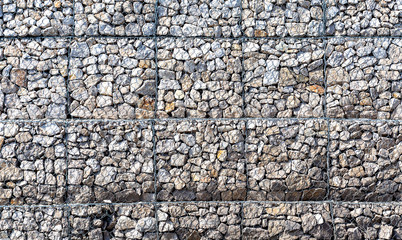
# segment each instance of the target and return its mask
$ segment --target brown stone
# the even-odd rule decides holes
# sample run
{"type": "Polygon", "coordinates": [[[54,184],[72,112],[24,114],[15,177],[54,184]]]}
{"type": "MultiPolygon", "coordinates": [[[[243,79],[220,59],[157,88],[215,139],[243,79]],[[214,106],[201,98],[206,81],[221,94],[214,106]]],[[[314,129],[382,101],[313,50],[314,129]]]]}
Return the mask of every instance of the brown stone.
{"type": "Polygon", "coordinates": [[[151,61],[149,60],[140,60],[139,63],[139,67],[142,68],[150,68],[151,66],[151,61]]]}
{"type": "Polygon", "coordinates": [[[233,191],[233,200],[239,200],[241,201],[246,199],[247,191],[245,188],[238,188],[234,190],[233,191]]]}
{"type": "Polygon", "coordinates": [[[193,231],[187,238],[187,240],[200,240],[201,238],[200,234],[196,231],[193,231]]]}
{"type": "Polygon", "coordinates": [[[210,176],[214,178],[218,177],[218,171],[216,169],[212,169],[210,173],[210,176]]]}
{"type": "Polygon", "coordinates": [[[26,87],[27,85],[26,77],[27,73],[25,70],[17,69],[12,69],[10,76],[11,74],[10,81],[21,87],[26,87]]]}
{"type": "Polygon", "coordinates": [[[10,205],[22,205],[23,203],[23,201],[22,200],[18,198],[13,198],[15,199],[11,199],[10,203],[12,204],[10,205]]]}
{"type": "Polygon", "coordinates": [[[165,109],[166,112],[168,113],[172,112],[175,108],[175,103],[173,102],[169,103],[167,103],[165,109]]]}
{"type": "Polygon", "coordinates": [[[144,96],[144,97],[140,99],[139,106],[139,108],[151,111],[153,111],[155,106],[155,102],[154,99],[151,98],[147,96],[144,96]]]}
{"type": "Polygon", "coordinates": [[[61,6],[61,2],[59,1],[55,1],[54,5],[56,8],[60,8],[61,6]]]}
{"type": "Polygon", "coordinates": [[[0,150],[4,142],[4,137],[0,136],[0,150]]]}
{"type": "Polygon", "coordinates": [[[324,94],[325,90],[322,86],[316,85],[312,85],[310,86],[309,86],[306,88],[310,91],[317,93],[321,95],[324,94]]]}
{"type": "Polygon", "coordinates": [[[255,30],[255,37],[266,37],[268,35],[266,31],[260,30],[255,30]]]}
{"type": "Polygon", "coordinates": [[[221,193],[221,199],[224,201],[232,201],[233,199],[232,191],[228,190],[230,191],[226,191],[221,193]]]}

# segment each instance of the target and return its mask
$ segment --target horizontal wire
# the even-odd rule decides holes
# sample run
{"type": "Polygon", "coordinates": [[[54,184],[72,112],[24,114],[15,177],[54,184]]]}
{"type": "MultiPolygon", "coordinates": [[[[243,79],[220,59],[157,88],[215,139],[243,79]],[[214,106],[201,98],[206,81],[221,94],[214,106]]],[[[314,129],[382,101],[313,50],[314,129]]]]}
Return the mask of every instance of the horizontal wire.
{"type": "Polygon", "coordinates": [[[378,36],[343,36],[337,35],[315,36],[299,36],[271,37],[250,37],[246,36],[232,37],[225,37],[203,36],[175,36],[169,35],[147,36],[124,36],[90,35],[85,35],[79,36],[70,35],[66,36],[0,36],[0,40],[27,39],[54,38],[52,39],[75,38],[77,39],[82,38],[99,38],[122,39],[152,39],[157,38],[162,39],[166,38],[185,39],[226,39],[239,40],[243,39],[258,40],[265,39],[270,40],[293,39],[334,39],[338,38],[353,39],[376,39],[387,38],[402,39],[402,36],[394,36],[390,35],[378,36]]]}
{"type": "Polygon", "coordinates": [[[336,201],[332,200],[314,201],[266,201],[246,200],[241,201],[170,201],[148,202],[143,202],[121,203],[110,203],[106,202],[102,203],[76,203],[62,204],[46,205],[42,204],[34,205],[36,204],[28,205],[0,205],[0,208],[22,208],[26,207],[33,208],[59,208],[68,207],[91,206],[102,206],[106,205],[115,206],[146,205],[162,205],[166,204],[170,205],[179,204],[209,204],[207,203],[216,204],[296,204],[307,205],[322,204],[345,205],[387,205],[402,206],[402,201],[378,202],[369,202],[347,201],[336,201]]]}
{"type": "Polygon", "coordinates": [[[101,122],[142,122],[163,121],[167,122],[172,121],[232,121],[236,120],[241,121],[251,121],[255,120],[272,121],[296,121],[319,120],[341,121],[372,122],[387,122],[402,123],[402,120],[396,119],[378,119],[356,118],[333,118],[323,117],[301,118],[294,117],[288,118],[270,118],[258,117],[254,118],[250,117],[241,117],[239,118],[159,118],[137,119],[8,119],[0,120],[0,123],[28,123],[49,122],[70,123],[101,122]]]}

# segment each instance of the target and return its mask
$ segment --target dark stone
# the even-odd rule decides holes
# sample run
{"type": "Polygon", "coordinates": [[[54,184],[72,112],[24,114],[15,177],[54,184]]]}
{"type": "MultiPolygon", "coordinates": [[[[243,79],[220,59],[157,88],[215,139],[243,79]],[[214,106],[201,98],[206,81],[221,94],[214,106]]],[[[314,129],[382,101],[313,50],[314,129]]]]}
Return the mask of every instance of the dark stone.
{"type": "Polygon", "coordinates": [[[288,201],[296,201],[300,200],[302,193],[297,191],[292,191],[287,193],[286,192],[286,196],[285,200],[288,201]]]}
{"type": "Polygon", "coordinates": [[[339,107],[331,107],[333,108],[328,108],[327,111],[327,115],[330,117],[343,118],[345,115],[344,111],[339,107]]]}
{"type": "Polygon", "coordinates": [[[103,202],[105,200],[109,200],[113,202],[115,202],[115,195],[111,192],[103,188],[99,187],[95,187],[94,191],[95,195],[96,202],[103,202]]]}
{"type": "Polygon", "coordinates": [[[316,226],[310,231],[313,236],[317,239],[331,239],[333,236],[333,228],[332,224],[326,222],[322,224],[316,226]]]}
{"type": "Polygon", "coordinates": [[[267,200],[266,194],[261,191],[259,192],[255,191],[251,191],[248,193],[247,200],[251,200],[262,201],[267,200]]]}
{"type": "Polygon", "coordinates": [[[268,231],[261,228],[256,228],[258,229],[252,228],[247,227],[243,229],[243,235],[245,239],[264,239],[264,237],[268,238],[268,231]]]}
{"type": "Polygon", "coordinates": [[[349,133],[350,132],[354,132],[362,130],[361,129],[359,123],[356,123],[352,125],[348,128],[349,133]]]}
{"type": "Polygon", "coordinates": [[[284,191],[286,190],[286,186],[284,185],[283,181],[272,180],[271,185],[271,190],[274,191],[284,191]]]}
{"type": "Polygon", "coordinates": [[[172,196],[171,196],[169,191],[165,190],[156,189],[159,191],[157,196],[157,200],[164,201],[168,201],[172,200],[172,196]]]}
{"type": "Polygon", "coordinates": [[[21,146],[22,147],[21,152],[23,154],[19,154],[18,157],[21,160],[29,160],[33,161],[34,160],[39,159],[44,155],[45,151],[46,150],[39,145],[40,144],[30,142],[21,146]]]}
{"type": "Polygon", "coordinates": [[[285,193],[283,192],[269,192],[267,195],[267,199],[263,199],[265,200],[272,201],[281,201],[285,200],[285,193]]]}
{"type": "Polygon", "coordinates": [[[305,201],[317,201],[324,200],[326,196],[326,189],[322,188],[314,188],[316,189],[312,189],[304,190],[303,193],[302,200],[305,201]]]}
{"type": "Polygon", "coordinates": [[[127,203],[132,202],[136,202],[140,201],[140,195],[137,194],[136,191],[128,189],[121,191],[117,193],[116,194],[116,201],[118,202],[127,203]]]}
{"type": "Polygon", "coordinates": [[[187,238],[187,240],[200,240],[201,238],[200,234],[196,231],[193,231],[187,238]]]}
{"type": "Polygon", "coordinates": [[[226,201],[231,201],[233,198],[232,191],[229,190],[229,191],[222,192],[221,195],[221,200],[226,201]]]}
{"type": "Polygon", "coordinates": [[[365,229],[371,225],[371,219],[368,217],[364,216],[360,216],[356,218],[356,222],[359,228],[361,229],[365,229]]]}
{"type": "Polygon", "coordinates": [[[149,81],[144,81],[144,82],[141,87],[137,90],[136,91],[137,94],[146,95],[155,95],[155,81],[151,80],[147,80],[149,81]]]}
{"type": "Polygon", "coordinates": [[[155,194],[153,193],[143,193],[140,197],[140,201],[146,202],[150,202],[155,200],[155,194]]]}
{"type": "Polygon", "coordinates": [[[173,196],[175,200],[180,201],[189,201],[197,199],[196,198],[196,194],[195,196],[194,192],[186,190],[177,190],[173,192],[173,196]]]}
{"type": "Polygon", "coordinates": [[[244,188],[238,188],[233,191],[233,200],[245,200],[247,195],[247,190],[244,188]]]}
{"type": "Polygon", "coordinates": [[[353,188],[348,188],[340,190],[341,199],[345,201],[351,201],[362,200],[364,196],[364,194],[360,191],[355,188],[351,187],[353,188]]]}
{"type": "Polygon", "coordinates": [[[205,191],[201,191],[203,192],[198,192],[196,195],[197,202],[198,201],[210,201],[212,200],[212,196],[209,192],[205,191]]]}
{"type": "Polygon", "coordinates": [[[160,239],[163,240],[175,240],[179,239],[176,234],[177,233],[166,233],[162,234],[162,235],[160,239]]]}
{"type": "Polygon", "coordinates": [[[385,194],[387,193],[391,194],[397,191],[398,189],[398,184],[390,180],[387,180],[377,185],[377,192],[381,194],[385,194]]]}

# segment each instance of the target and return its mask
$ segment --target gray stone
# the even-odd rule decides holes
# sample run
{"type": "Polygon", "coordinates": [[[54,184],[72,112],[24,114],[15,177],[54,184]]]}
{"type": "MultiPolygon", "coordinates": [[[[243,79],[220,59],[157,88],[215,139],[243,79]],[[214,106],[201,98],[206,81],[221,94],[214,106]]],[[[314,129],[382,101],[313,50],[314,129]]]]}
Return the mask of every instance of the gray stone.
{"type": "Polygon", "coordinates": [[[82,42],[74,42],[71,46],[71,57],[81,58],[88,57],[90,54],[90,50],[87,44],[88,43],[82,42]]]}

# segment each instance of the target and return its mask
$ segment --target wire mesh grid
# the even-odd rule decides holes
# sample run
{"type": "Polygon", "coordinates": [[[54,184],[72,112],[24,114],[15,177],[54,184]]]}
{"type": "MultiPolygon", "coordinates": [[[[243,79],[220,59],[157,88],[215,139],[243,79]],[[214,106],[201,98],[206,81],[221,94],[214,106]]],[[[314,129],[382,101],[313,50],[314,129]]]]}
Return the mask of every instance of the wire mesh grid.
{"type": "Polygon", "coordinates": [[[398,1],[380,2],[369,1],[365,6],[354,2],[322,1],[287,3],[283,1],[178,1],[45,1],[50,10],[44,11],[40,2],[4,1],[0,7],[1,53],[2,69],[0,98],[1,194],[0,238],[20,238],[30,234],[39,239],[295,239],[305,237],[320,239],[401,239],[401,123],[400,114],[401,76],[400,63],[401,33],[398,1]],[[350,23],[355,18],[345,13],[352,9],[359,13],[390,8],[384,25],[378,25],[375,19],[357,26],[350,23]],[[21,18],[28,11],[39,15],[37,21],[27,30],[21,18]],[[209,106],[202,102],[216,91],[225,103],[209,106]],[[298,84],[291,88],[277,79],[285,74],[287,82],[295,80],[298,84]],[[196,47],[215,50],[212,64],[209,53],[197,52],[196,47]],[[198,81],[199,86],[183,89],[185,80],[198,81]],[[340,58],[339,51],[347,48],[355,52],[340,58]],[[225,91],[212,89],[211,76],[225,91]],[[360,81],[346,86],[341,80],[347,78],[360,81]],[[232,104],[239,107],[240,115],[233,110],[224,112],[232,104]],[[229,76],[215,74],[222,65],[229,76]],[[201,76],[204,65],[210,76],[201,76]],[[191,16],[186,23],[181,18],[187,14],[191,16]],[[278,54],[287,57],[278,61],[278,54]],[[310,106],[322,106],[321,111],[310,106]],[[360,73],[359,68],[371,69],[360,73]],[[309,161],[297,160],[305,156],[309,161]],[[339,86],[347,88],[339,92],[339,86]]]}

